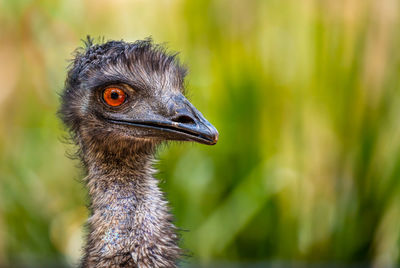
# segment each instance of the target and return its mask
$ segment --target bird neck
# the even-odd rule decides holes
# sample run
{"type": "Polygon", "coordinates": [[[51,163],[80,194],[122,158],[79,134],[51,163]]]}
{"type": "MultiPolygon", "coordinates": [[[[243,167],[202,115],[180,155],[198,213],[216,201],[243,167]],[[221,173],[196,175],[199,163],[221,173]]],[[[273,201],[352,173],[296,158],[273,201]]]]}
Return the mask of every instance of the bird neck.
{"type": "Polygon", "coordinates": [[[168,210],[167,204],[161,191],[158,186],[158,182],[152,175],[153,171],[151,167],[152,153],[144,152],[119,153],[120,159],[113,153],[112,163],[108,162],[109,157],[105,157],[112,152],[105,152],[101,158],[101,153],[97,152],[96,161],[84,161],[88,169],[88,174],[86,181],[89,192],[91,216],[88,221],[89,230],[88,241],[82,267],[175,267],[181,252],[177,245],[178,239],[175,226],[171,223],[172,217],[168,210]]]}

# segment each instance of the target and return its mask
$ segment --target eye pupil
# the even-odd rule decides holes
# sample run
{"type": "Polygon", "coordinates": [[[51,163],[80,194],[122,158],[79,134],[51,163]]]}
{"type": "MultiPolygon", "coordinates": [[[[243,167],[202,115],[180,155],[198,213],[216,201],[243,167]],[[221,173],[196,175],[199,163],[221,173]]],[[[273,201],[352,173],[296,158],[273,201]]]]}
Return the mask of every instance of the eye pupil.
{"type": "Polygon", "coordinates": [[[115,100],[119,98],[119,94],[116,92],[112,92],[110,95],[111,98],[115,100]]]}

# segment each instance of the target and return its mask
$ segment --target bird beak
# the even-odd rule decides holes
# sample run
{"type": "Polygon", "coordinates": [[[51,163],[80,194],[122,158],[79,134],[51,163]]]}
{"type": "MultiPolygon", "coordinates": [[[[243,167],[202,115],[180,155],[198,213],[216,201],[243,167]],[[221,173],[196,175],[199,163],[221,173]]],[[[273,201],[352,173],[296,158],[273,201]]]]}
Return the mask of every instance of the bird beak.
{"type": "Polygon", "coordinates": [[[141,119],[118,120],[110,118],[106,119],[112,123],[127,125],[145,130],[144,136],[153,137],[168,140],[193,141],[208,145],[213,145],[217,143],[219,134],[215,127],[209,123],[197,109],[181,94],[169,100],[167,116],[164,112],[158,114],[148,115],[141,119]]]}
{"type": "Polygon", "coordinates": [[[160,122],[160,126],[173,130],[176,134],[175,138],[182,140],[187,140],[194,141],[205,144],[210,145],[215,145],[218,140],[219,134],[216,128],[204,118],[204,116],[181,94],[174,98],[173,111],[173,115],[168,118],[166,124],[160,122]]]}

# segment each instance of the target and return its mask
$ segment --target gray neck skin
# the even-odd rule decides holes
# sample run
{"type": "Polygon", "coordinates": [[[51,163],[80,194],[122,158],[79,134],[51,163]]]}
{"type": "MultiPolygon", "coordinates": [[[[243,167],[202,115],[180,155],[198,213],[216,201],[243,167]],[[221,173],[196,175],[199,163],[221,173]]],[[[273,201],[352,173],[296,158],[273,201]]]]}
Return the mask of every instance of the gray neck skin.
{"type": "Polygon", "coordinates": [[[86,156],[83,160],[88,170],[86,181],[91,202],[90,208],[91,216],[88,221],[89,231],[88,239],[81,267],[176,267],[176,261],[182,253],[177,245],[178,237],[175,232],[176,229],[172,223],[172,218],[168,211],[167,204],[158,186],[158,181],[151,176],[153,172],[151,168],[152,150],[143,149],[135,150],[135,146],[130,145],[130,149],[114,152],[102,149],[89,152],[82,152],[86,156]]]}

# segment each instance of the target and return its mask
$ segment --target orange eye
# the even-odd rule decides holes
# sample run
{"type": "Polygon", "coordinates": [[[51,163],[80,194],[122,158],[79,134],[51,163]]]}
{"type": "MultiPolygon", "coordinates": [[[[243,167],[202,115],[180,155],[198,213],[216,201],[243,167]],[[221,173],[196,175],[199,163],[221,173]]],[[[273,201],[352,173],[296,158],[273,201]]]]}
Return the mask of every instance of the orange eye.
{"type": "Polygon", "coordinates": [[[126,95],[124,91],[118,88],[112,87],[105,89],[103,93],[103,98],[106,103],[111,106],[118,106],[122,104],[125,100],[126,99],[126,95]]]}

